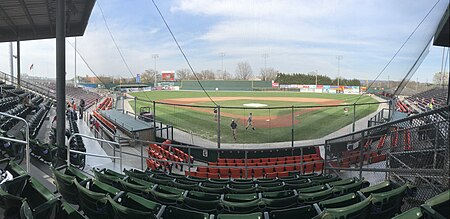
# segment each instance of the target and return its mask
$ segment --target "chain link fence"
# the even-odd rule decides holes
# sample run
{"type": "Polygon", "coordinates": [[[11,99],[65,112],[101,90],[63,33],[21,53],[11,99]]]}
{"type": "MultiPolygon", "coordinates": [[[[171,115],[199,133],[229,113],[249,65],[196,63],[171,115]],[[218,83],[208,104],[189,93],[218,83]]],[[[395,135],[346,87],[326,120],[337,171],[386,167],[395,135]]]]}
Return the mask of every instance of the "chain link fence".
{"type": "Polygon", "coordinates": [[[325,145],[325,170],[346,177],[356,176],[360,178],[364,177],[371,182],[375,183],[389,180],[400,183],[409,183],[417,187],[418,191],[417,196],[408,200],[404,208],[408,208],[419,205],[428,199],[448,189],[449,185],[449,105],[429,112],[394,121],[336,138],[327,140],[325,145]]]}

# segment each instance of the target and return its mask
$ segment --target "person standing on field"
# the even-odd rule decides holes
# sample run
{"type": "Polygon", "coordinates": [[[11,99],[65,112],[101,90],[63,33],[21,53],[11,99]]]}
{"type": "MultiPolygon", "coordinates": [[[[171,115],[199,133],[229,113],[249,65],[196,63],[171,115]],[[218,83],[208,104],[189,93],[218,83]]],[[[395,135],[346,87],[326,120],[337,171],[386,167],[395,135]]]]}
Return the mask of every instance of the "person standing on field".
{"type": "Polygon", "coordinates": [[[250,126],[254,131],[255,129],[253,124],[253,120],[252,113],[249,113],[248,120],[247,118],[247,122],[246,131],[250,126]]]}
{"type": "Polygon", "coordinates": [[[232,130],[232,134],[235,141],[237,140],[236,136],[237,124],[234,120],[232,120],[230,125],[232,130]]]}

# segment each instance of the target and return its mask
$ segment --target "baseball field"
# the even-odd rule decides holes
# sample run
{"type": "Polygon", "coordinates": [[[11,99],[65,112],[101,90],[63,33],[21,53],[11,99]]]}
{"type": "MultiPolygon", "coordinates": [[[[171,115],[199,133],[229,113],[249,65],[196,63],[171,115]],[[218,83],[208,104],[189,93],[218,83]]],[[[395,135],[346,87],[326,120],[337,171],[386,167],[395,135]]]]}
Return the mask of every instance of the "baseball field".
{"type": "MultiPolygon", "coordinates": [[[[219,113],[214,113],[215,104],[202,92],[196,91],[152,91],[144,92],[130,93],[138,98],[136,105],[138,114],[143,106],[152,108],[153,104],[145,100],[157,101],[155,116],[157,120],[187,132],[217,142],[218,130],[220,128],[221,143],[256,143],[281,142],[295,140],[303,140],[321,138],[353,122],[354,106],[342,106],[346,104],[353,104],[360,95],[330,94],[287,92],[209,92],[211,99],[220,107],[220,127],[218,124],[219,113]],[[236,141],[233,136],[230,124],[233,119],[237,122],[236,141]],[[252,123],[249,127],[248,118],[252,112],[252,123]]],[[[377,104],[355,106],[355,116],[357,120],[377,110],[377,104]]],[[[357,104],[378,102],[369,96],[362,96],[357,104]]],[[[134,101],[130,101],[131,106],[134,107],[134,101]]]]}

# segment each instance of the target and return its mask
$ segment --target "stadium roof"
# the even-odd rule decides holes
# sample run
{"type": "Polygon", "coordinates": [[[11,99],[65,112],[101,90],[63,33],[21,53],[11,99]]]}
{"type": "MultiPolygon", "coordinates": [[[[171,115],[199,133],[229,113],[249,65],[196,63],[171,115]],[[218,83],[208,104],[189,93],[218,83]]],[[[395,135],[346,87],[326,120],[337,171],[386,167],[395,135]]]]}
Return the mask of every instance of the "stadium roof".
{"type": "Polygon", "coordinates": [[[440,22],[436,32],[434,41],[433,45],[438,46],[450,47],[450,17],[449,19],[450,11],[450,5],[449,5],[442,18],[440,22]]]}
{"type": "MultiPolygon", "coordinates": [[[[0,0],[0,42],[19,41],[40,39],[55,38],[56,27],[56,0],[0,0]]],[[[78,36],[82,36],[85,30],[90,16],[96,0],[66,0],[66,37],[78,36]]]]}

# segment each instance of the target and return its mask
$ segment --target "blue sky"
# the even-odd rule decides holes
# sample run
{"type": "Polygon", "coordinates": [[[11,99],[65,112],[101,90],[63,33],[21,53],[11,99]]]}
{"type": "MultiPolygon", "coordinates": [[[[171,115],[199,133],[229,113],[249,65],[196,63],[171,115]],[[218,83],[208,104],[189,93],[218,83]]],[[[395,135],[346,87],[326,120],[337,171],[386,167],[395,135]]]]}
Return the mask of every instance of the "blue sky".
{"type": "MultiPolygon", "coordinates": [[[[251,65],[254,75],[258,75],[264,64],[263,54],[268,54],[267,66],[286,73],[298,72],[307,73],[316,70],[333,78],[337,76],[338,66],[336,55],[343,55],[340,71],[343,77],[373,80],[405,40],[438,0],[321,0],[317,1],[295,0],[155,0],[196,71],[207,69],[216,71],[221,69],[221,58],[218,53],[225,53],[224,68],[234,74],[237,62],[246,61],[251,65]]],[[[153,53],[159,55],[156,65],[157,70],[175,70],[188,67],[150,0],[98,0],[84,36],[77,38],[79,51],[97,74],[131,77],[117,52],[104,24],[98,5],[101,4],[110,28],[134,75],[154,67],[153,53]]],[[[449,1],[441,0],[397,57],[379,79],[401,80],[433,34],[436,27],[449,1]]],[[[22,42],[22,68],[24,73],[49,77],[55,77],[55,40],[40,40],[22,42]],[[33,63],[35,69],[29,73],[28,68],[33,63]]],[[[430,82],[434,73],[441,69],[442,48],[431,46],[428,55],[413,78],[430,82]]],[[[0,71],[9,72],[8,51],[8,43],[0,43],[0,71]]],[[[68,79],[74,76],[74,50],[68,43],[66,49],[68,79]]],[[[80,75],[92,75],[79,58],[76,69],[80,75]]],[[[70,43],[75,40],[69,37],[70,43]]]]}

